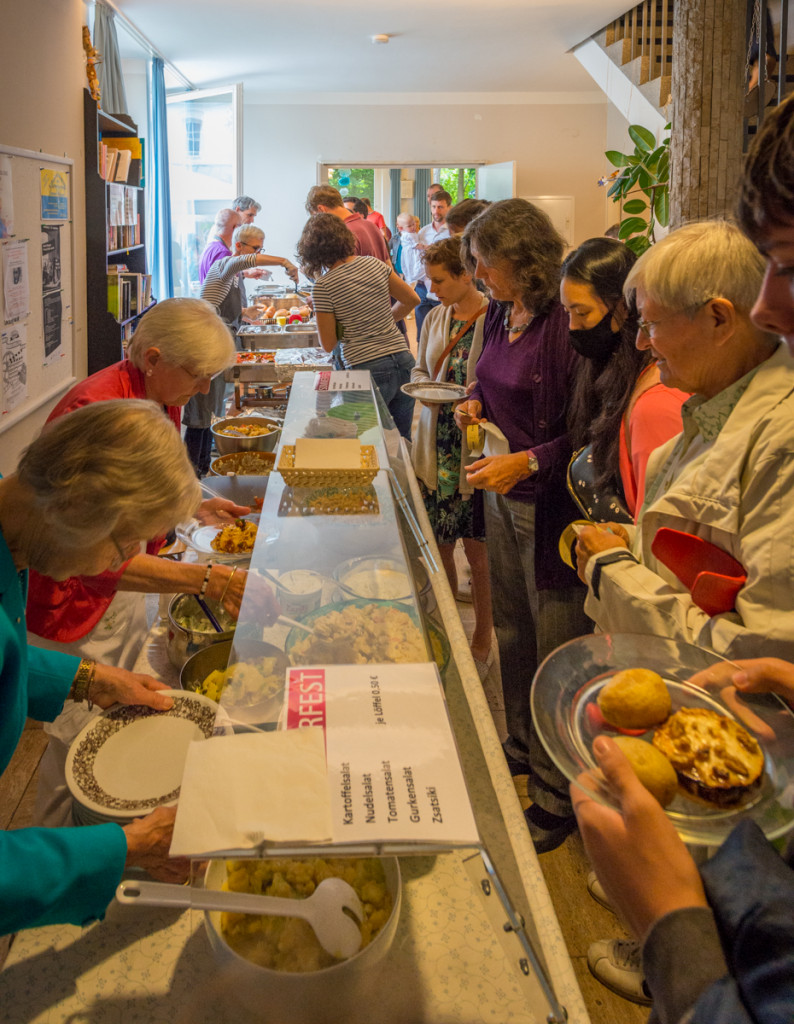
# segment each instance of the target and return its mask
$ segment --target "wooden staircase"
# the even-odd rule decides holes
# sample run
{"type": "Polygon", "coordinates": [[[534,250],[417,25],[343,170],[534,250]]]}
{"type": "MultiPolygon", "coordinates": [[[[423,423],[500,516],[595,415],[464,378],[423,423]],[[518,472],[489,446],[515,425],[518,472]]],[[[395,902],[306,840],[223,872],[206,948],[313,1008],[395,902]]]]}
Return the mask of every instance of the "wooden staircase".
{"type": "Polygon", "coordinates": [[[665,115],[671,96],[674,0],[644,0],[593,37],[611,59],[661,114],[665,115]]]}

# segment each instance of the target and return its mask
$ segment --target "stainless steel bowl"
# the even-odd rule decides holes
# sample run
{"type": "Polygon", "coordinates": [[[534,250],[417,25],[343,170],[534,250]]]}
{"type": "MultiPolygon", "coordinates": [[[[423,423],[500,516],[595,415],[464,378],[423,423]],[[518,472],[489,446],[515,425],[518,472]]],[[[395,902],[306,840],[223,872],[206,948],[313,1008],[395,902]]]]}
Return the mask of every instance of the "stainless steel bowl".
{"type": "Polygon", "coordinates": [[[249,451],[251,452],[236,452],[216,458],[211,462],[210,467],[212,474],[216,476],[227,476],[233,474],[248,476],[266,477],[275,467],[275,454],[271,452],[249,451]]]}
{"type": "MultiPolygon", "coordinates": [[[[234,635],[234,628],[218,633],[206,620],[207,630],[190,629],[178,621],[181,614],[186,614],[204,616],[193,595],[185,594],[176,594],[169,603],[168,614],[167,652],[171,663],[180,670],[189,659],[199,651],[231,640],[234,635]]],[[[208,600],[207,604],[217,617],[220,610],[219,604],[208,600]]]]}
{"type": "Polygon", "coordinates": [[[264,452],[273,452],[277,445],[281,432],[281,425],[277,422],[261,416],[237,416],[218,421],[211,428],[216,448],[221,456],[241,452],[259,451],[264,452]],[[231,436],[221,432],[224,428],[239,426],[244,424],[265,425],[271,428],[268,433],[251,436],[231,436]]]}
{"type": "MultiPolygon", "coordinates": [[[[275,729],[282,708],[284,697],[283,681],[290,662],[283,650],[265,642],[246,637],[236,639],[235,659],[255,665],[265,658],[275,659],[275,672],[282,682],[272,691],[253,697],[249,695],[236,701],[234,693],[229,693],[224,699],[224,707],[236,722],[255,724],[266,729],[275,729]]],[[[232,654],[232,639],[200,650],[185,662],[180,674],[180,682],[183,689],[201,693],[206,679],[213,671],[226,669],[232,654]]]]}

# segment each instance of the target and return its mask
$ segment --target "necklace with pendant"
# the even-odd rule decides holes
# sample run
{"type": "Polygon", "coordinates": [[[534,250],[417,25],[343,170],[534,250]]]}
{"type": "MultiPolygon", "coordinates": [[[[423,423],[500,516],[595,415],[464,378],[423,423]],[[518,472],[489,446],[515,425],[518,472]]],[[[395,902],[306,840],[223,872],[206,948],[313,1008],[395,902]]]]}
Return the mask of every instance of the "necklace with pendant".
{"type": "Polygon", "coordinates": [[[505,311],[504,320],[504,326],[509,335],[516,335],[521,333],[526,330],[534,317],[534,314],[528,314],[528,319],[523,323],[511,326],[509,322],[512,310],[512,306],[505,311]]]}

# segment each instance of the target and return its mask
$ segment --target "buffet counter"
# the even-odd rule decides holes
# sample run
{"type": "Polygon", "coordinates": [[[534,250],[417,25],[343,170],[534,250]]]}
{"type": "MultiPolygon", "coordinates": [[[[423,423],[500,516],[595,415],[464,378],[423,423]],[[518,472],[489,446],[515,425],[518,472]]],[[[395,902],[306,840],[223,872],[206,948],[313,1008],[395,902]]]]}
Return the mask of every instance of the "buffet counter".
{"type": "MultiPolygon", "coordinates": [[[[284,428],[283,444],[322,429],[322,420],[339,418],[355,424],[361,442],[375,444],[381,468],[373,484],[378,514],[312,515],[313,503],[286,486],[277,472],[270,476],[252,565],[273,574],[303,568],[330,575],[335,564],[354,556],[375,554],[403,560],[413,579],[414,595],[407,603],[424,626],[429,650],[440,664],[448,709],[484,854],[472,849],[439,852],[432,856],[402,856],[403,900],[397,935],[389,952],[354,996],[329,999],[305,1019],[313,1024],[453,1024],[515,1021],[530,1024],[566,1019],[556,1003],[564,1007],[569,1021],[588,1024],[586,1011],[449,587],[424,512],[406,450],[378,396],[315,392],[313,373],[297,375],[284,428]],[[431,641],[434,634],[448,642],[448,649],[431,641]]],[[[83,929],[65,926],[34,929],[17,935],[0,978],[0,1024],[56,1022],[202,1024],[249,1021],[290,1024],[301,1016],[286,1018],[263,998],[240,1009],[242,979],[221,971],[205,935],[202,913],[112,905],[104,921],[83,929]]],[[[165,625],[161,621],[152,628],[137,667],[172,683],[176,677],[165,652],[165,625]]],[[[285,647],[288,631],[282,626],[259,631],[260,639],[285,647]]],[[[241,636],[253,626],[244,600],[237,632],[241,636]]]]}

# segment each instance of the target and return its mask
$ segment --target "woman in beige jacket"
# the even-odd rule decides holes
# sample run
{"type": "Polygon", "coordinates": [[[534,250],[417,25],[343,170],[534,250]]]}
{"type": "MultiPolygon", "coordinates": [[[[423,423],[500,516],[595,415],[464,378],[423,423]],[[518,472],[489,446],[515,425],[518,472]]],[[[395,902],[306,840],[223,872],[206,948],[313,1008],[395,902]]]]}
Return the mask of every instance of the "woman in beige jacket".
{"type": "MultiPolygon", "coordinates": [[[[491,662],[492,619],[488,567],[486,556],[482,491],[475,491],[466,479],[465,468],[468,453],[465,438],[454,422],[452,404],[423,404],[413,444],[413,463],[452,591],[457,592],[457,576],[454,558],[455,542],[461,538],[472,573],[472,599],[476,621],[470,648],[481,678],[485,677],[491,662]]],[[[468,386],[476,382],[475,368],[482,346],[483,316],[487,308],[487,300],[475,287],[472,277],[462,265],[459,239],[451,238],[434,243],[423,253],[426,271],[441,304],[430,312],[423,323],[416,365],[412,371],[412,382],[442,381],[468,386]]]]}

